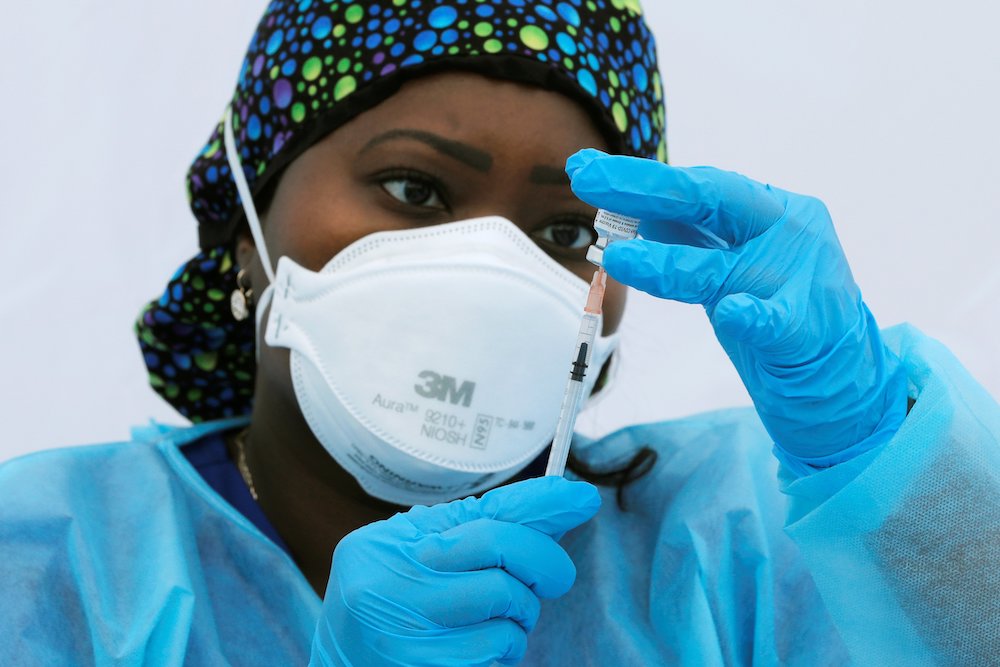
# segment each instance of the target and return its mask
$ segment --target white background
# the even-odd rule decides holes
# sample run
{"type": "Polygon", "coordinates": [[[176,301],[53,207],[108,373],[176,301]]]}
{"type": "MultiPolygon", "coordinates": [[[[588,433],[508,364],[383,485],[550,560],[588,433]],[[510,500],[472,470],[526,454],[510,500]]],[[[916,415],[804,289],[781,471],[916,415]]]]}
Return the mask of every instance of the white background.
{"type": "MultiPolygon", "coordinates": [[[[883,326],[907,320],[947,343],[994,395],[1000,397],[998,225],[1000,221],[1000,39],[1000,8],[988,0],[802,2],[763,0],[751,3],[706,1],[646,3],[649,20],[657,36],[668,102],[670,154],[677,165],[713,164],[825,200],[868,302],[883,326]]],[[[242,0],[176,0],[158,3],[118,0],[32,3],[7,1],[0,32],[0,325],[0,459],[40,448],[126,438],[129,426],[154,418],[180,424],[182,420],[149,389],[131,326],[142,305],[159,294],[173,270],[196,250],[196,225],[186,206],[183,175],[229,99],[242,55],[265,3],[242,0]]],[[[588,421],[589,431],[749,402],[699,309],[636,296],[623,326],[623,368],[615,390],[588,421]]]]}

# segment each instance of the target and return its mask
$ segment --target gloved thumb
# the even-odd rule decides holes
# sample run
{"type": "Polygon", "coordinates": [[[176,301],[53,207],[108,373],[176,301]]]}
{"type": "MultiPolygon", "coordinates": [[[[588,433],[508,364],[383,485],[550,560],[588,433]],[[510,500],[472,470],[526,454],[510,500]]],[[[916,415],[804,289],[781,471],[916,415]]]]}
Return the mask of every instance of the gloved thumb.
{"type": "Polygon", "coordinates": [[[729,295],[720,300],[708,315],[721,342],[738,342],[754,348],[769,348],[780,342],[785,335],[790,318],[790,314],[785,306],[772,300],[765,300],[747,293],[739,293],[729,295]]]}
{"type": "Polygon", "coordinates": [[[552,476],[531,479],[497,488],[488,492],[480,499],[472,497],[430,507],[416,506],[405,514],[412,524],[425,533],[441,532],[462,524],[483,518],[520,524],[555,537],[584,523],[595,515],[601,504],[600,496],[596,488],[589,483],[571,481],[561,477],[552,476]]]}
{"type": "Polygon", "coordinates": [[[608,273],[617,281],[658,297],[689,303],[708,305],[717,299],[738,258],[735,253],[719,249],[667,244],[638,239],[611,243],[605,251],[603,264],[608,273]]]}

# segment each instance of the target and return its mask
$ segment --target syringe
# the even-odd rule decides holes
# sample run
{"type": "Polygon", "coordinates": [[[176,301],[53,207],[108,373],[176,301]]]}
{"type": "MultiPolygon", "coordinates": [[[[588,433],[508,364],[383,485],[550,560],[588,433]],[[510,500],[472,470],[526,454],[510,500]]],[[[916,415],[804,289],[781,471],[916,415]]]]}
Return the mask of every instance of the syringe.
{"type": "Polygon", "coordinates": [[[562,404],[556,431],[545,472],[545,476],[560,476],[564,474],[576,418],[580,407],[584,386],[583,381],[590,363],[595,340],[601,326],[602,303],[606,287],[607,275],[603,268],[598,268],[592,280],[576,344],[569,380],[562,404]]]}

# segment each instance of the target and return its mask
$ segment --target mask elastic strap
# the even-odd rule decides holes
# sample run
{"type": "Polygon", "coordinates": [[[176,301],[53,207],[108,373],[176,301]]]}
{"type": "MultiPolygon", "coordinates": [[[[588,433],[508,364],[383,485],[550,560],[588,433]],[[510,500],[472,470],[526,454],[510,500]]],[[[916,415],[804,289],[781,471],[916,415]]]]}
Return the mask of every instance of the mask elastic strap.
{"type": "Polygon", "coordinates": [[[232,105],[226,108],[224,120],[224,143],[226,156],[255,245],[269,283],[273,284],[275,280],[275,274],[267,251],[261,226],[248,184],[245,178],[235,145],[232,123],[232,105]]]}

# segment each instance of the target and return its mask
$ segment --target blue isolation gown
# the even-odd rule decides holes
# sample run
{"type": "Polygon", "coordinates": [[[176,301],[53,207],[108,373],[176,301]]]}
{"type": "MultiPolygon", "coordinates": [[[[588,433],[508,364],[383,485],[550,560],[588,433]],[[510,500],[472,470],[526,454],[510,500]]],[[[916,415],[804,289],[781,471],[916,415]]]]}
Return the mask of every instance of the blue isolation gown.
{"type": "MultiPolygon", "coordinates": [[[[545,602],[524,665],[861,665],[999,664],[1000,640],[1000,408],[941,345],[904,326],[888,332],[887,340],[902,358],[916,402],[897,436],[880,450],[798,480],[781,471],[770,452],[771,444],[752,410],[721,411],[672,422],[627,428],[598,441],[577,441],[579,456],[593,464],[616,462],[643,444],[657,449],[660,458],[652,472],[626,490],[627,512],[618,508],[611,488],[597,517],[562,540],[578,567],[578,582],[565,598],[545,602]]],[[[184,429],[149,429],[134,442],[58,450],[26,456],[0,466],[0,662],[4,665],[305,665],[322,603],[285,552],[213,490],[180,449],[235,422],[184,429]]]]}

